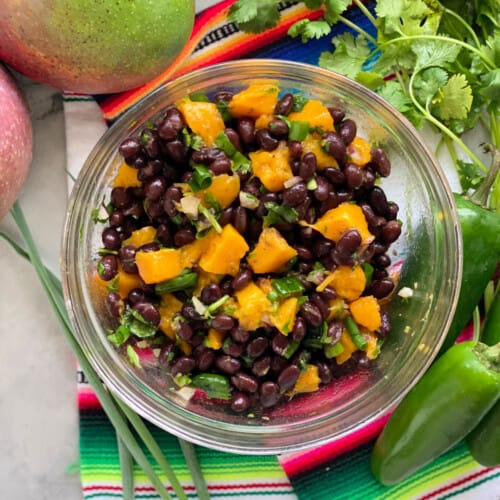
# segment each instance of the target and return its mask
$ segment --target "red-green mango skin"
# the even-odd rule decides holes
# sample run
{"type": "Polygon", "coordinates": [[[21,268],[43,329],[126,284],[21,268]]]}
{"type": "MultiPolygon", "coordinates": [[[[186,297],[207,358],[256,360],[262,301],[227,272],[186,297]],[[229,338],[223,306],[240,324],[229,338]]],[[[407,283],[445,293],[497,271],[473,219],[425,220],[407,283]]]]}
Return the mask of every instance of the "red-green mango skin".
{"type": "Polygon", "coordinates": [[[34,80],[67,91],[93,94],[112,93],[136,87],[161,74],[182,50],[191,35],[194,19],[194,0],[2,0],[0,11],[0,60],[34,80]]]}

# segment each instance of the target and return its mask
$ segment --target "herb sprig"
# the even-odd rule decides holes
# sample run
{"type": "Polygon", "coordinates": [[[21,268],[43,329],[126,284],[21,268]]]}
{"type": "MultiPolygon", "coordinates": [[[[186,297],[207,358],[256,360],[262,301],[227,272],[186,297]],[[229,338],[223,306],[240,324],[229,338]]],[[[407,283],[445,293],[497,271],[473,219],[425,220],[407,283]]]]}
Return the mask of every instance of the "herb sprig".
{"type": "MultiPolygon", "coordinates": [[[[500,8],[496,0],[389,0],[375,1],[375,15],[359,0],[304,0],[306,8],[323,10],[322,18],[313,20],[302,19],[290,27],[288,34],[306,41],[328,35],[336,23],[340,22],[353,30],[332,38],[334,51],[322,53],[318,62],[320,66],[345,75],[372,89],[392,104],[420,129],[426,122],[442,134],[442,142],[446,145],[455,164],[464,191],[477,188],[489,169],[462,139],[462,134],[481,123],[489,130],[492,148],[500,148],[500,26],[499,22],[500,8]],[[352,2],[366,17],[371,25],[370,33],[343,15],[352,2]],[[460,159],[455,148],[461,148],[471,161],[460,159]]],[[[257,32],[275,25],[279,20],[278,0],[239,0],[230,8],[230,18],[244,31],[257,32]]],[[[489,201],[490,207],[500,211],[500,178],[496,179],[489,201]]]]}

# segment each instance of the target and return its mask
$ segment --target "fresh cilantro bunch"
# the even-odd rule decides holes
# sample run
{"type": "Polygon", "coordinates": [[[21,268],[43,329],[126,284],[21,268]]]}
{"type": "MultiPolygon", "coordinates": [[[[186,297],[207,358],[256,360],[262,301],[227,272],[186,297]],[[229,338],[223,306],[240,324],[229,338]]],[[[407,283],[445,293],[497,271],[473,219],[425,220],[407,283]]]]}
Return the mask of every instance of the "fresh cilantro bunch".
{"type": "MultiPolygon", "coordinates": [[[[345,75],[372,89],[398,109],[419,129],[426,121],[442,133],[443,141],[448,148],[457,168],[464,191],[477,188],[489,170],[463,141],[461,135],[479,122],[484,123],[491,133],[492,150],[500,147],[500,127],[498,122],[500,107],[500,5],[498,0],[381,0],[375,1],[375,15],[359,0],[307,0],[303,3],[310,9],[323,9],[323,16],[316,20],[303,19],[289,28],[289,35],[306,41],[328,35],[334,24],[341,22],[353,31],[336,36],[332,40],[334,51],[321,54],[319,61],[320,66],[345,75]],[[355,4],[373,25],[375,37],[342,15],[351,3],[355,4]],[[471,160],[466,162],[459,159],[455,147],[461,148],[471,160]]],[[[243,31],[258,32],[273,26],[279,21],[281,4],[276,0],[239,0],[231,7],[230,17],[243,31]]],[[[500,209],[500,178],[497,179],[490,197],[490,206],[500,209]]]]}

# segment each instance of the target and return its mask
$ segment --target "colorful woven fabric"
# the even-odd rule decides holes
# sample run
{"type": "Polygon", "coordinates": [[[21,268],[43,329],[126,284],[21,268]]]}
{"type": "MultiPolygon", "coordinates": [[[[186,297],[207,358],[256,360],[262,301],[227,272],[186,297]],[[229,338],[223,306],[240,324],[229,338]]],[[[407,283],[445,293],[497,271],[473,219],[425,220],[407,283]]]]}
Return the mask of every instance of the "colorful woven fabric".
{"type": "MultiPolygon", "coordinates": [[[[375,499],[436,499],[455,498],[491,500],[500,498],[500,468],[489,469],[479,466],[472,458],[462,443],[402,483],[392,487],[384,487],[375,481],[369,470],[370,444],[382,429],[387,417],[383,417],[351,435],[305,452],[290,453],[279,457],[235,455],[196,447],[202,469],[212,498],[216,500],[229,498],[286,500],[375,499]]],[[[261,57],[285,59],[316,64],[320,53],[331,48],[331,35],[305,44],[285,36],[289,26],[303,17],[318,18],[320,11],[309,12],[302,4],[281,1],[282,20],[276,28],[260,35],[246,35],[226,20],[228,9],[235,0],[225,0],[198,15],[191,39],[183,52],[172,66],[156,79],[136,89],[116,95],[95,97],[105,120],[110,123],[141,98],[171,78],[208,65],[238,58],[261,57]]],[[[123,498],[116,435],[83,374],[79,371],[79,386],[81,477],[84,498],[90,500],[118,499],[123,498]]],[[[195,490],[176,438],[153,426],[147,424],[179,477],[189,498],[196,499],[195,490]]],[[[65,95],[67,130],[78,129],[81,137],[81,126],[92,127],[92,119],[97,125],[97,119],[88,113],[90,96],[65,95]]],[[[154,499],[159,498],[142,473],[135,469],[136,499],[154,499]]],[[[358,9],[351,9],[347,16],[369,32],[372,28],[358,9]]],[[[84,158],[75,158],[77,146],[68,141],[68,161],[80,165],[84,158]]],[[[335,27],[335,35],[344,29],[335,27]]],[[[366,2],[367,7],[373,7],[372,2],[366,2]]]]}

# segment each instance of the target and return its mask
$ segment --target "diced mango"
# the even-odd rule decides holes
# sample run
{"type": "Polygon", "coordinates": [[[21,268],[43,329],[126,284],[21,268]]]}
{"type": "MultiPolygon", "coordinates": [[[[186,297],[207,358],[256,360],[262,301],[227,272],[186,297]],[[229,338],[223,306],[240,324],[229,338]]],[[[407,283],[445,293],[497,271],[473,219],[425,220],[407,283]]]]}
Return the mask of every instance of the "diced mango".
{"type": "Polygon", "coordinates": [[[338,163],[334,157],[326,153],[321,146],[320,141],[309,135],[302,142],[303,154],[310,153],[314,153],[316,157],[317,165],[318,170],[322,170],[328,167],[338,168],[338,163]]]}
{"type": "Polygon", "coordinates": [[[341,337],[339,341],[342,345],[344,347],[344,351],[335,358],[338,365],[340,365],[347,361],[351,357],[353,352],[357,351],[358,349],[352,340],[350,334],[344,329],[342,333],[341,337]]]}
{"type": "Polygon", "coordinates": [[[193,348],[192,344],[186,341],[177,338],[176,342],[179,348],[180,348],[184,355],[189,356],[191,355],[193,348]]]}
{"type": "Polygon", "coordinates": [[[375,359],[379,356],[380,352],[380,347],[378,344],[378,338],[376,334],[372,332],[366,331],[362,333],[364,337],[367,341],[367,346],[365,350],[366,356],[371,360],[375,359]]]}
{"type": "Polygon", "coordinates": [[[190,129],[196,134],[200,136],[207,146],[212,146],[218,134],[225,129],[225,125],[222,117],[215,103],[208,102],[192,101],[186,98],[181,100],[177,105],[190,129]]]}
{"type": "Polygon", "coordinates": [[[255,128],[258,129],[264,129],[268,128],[269,124],[275,117],[273,114],[263,114],[256,119],[255,124],[255,128]]]}
{"type": "Polygon", "coordinates": [[[365,140],[358,136],[356,136],[353,140],[347,147],[347,153],[349,157],[349,161],[354,164],[358,166],[362,167],[368,163],[371,159],[371,147],[369,143],[365,140]]]}
{"type": "Polygon", "coordinates": [[[123,241],[122,245],[133,245],[138,248],[146,244],[154,242],[156,237],[156,229],[152,226],[145,226],[136,230],[131,233],[130,237],[123,241]]]}
{"type": "Polygon", "coordinates": [[[318,391],[321,380],[318,373],[318,369],[316,365],[308,364],[307,363],[305,371],[301,372],[293,388],[293,393],[306,393],[318,391]]]}
{"type": "Polygon", "coordinates": [[[118,292],[121,298],[126,298],[132,289],[139,288],[142,284],[139,274],[130,274],[123,271],[121,265],[117,276],[118,292]]]}
{"type": "Polygon", "coordinates": [[[174,329],[174,315],[180,311],[182,307],[183,303],[172,294],[168,293],[161,296],[161,303],[159,307],[160,316],[160,320],[159,329],[164,333],[170,338],[174,340],[176,336],[174,329]]]}
{"type": "Polygon", "coordinates": [[[251,331],[255,330],[263,325],[265,320],[272,311],[272,305],[263,291],[252,281],[243,289],[235,292],[235,296],[238,304],[238,306],[233,316],[238,319],[241,327],[251,331]]]}
{"type": "Polygon", "coordinates": [[[349,304],[349,308],[353,317],[357,324],[371,331],[375,331],[380,327],[382,323],[379,304],[377,300],[374,296],[370,295],[368,296],[363,296],[349,304]]]}
{"type": "Polygon", "coordinates": [[[287,243],[287,241],[281,235],[278,230],[273,227],[268,227],[263,229],[260,235],[256,246],[247,258],[247,262],[255,273],[260,273],[277,272],[294,257],[297,255],[297,251],[287,243]]]}
{"type": "Polygon", "coordinates": [[[279,306],[276,312],[272,313],[270,317],[272,324],[284,335],[288,335],[293,329],[298,308],[298,301],[297,297],[290,297],[282,302],[279,306]]]}
{"type": "Polygon", "coordinates": [[[240,261],[249,249],[248,245],[243,237],[231,224],[227,224],[222,230],[221,234],[215,234],[211,240],[207,249],[202,255],[199,261],[199,266],[208,273],[236,275],[239,270],[240,261]]]}
{"type": "Polygon", "coordinates": [[[258,118],[262,115],[272,115],[278,99],[278,88],[276,84],[272,82],[266,83],[256,83],[251,85],[247,88],[234,95],[229,104],[229,111],[231,115],[237,118],[246,117],[258,118]]]}
{"type": "Polygon", "coordinates": [[[201,290],[207,285],[213,283],[217,283],[221,280],[221,276],[217,274],[208,273],[201,269],[198,269],[198,279],[195,287],[193,290],[193,294],[197,296],[201,295],[201,290]]]}
{"type": "Polygon", "coordinates": [[[213,328],[210,328],[208,332],[205,345],[210,348],[214,350],[218,350],[222,348],[223,343],[227,333],[213,328]]]}
{"type": "Polygon", "coordinates": [[[261,181],[266,188],[271,191],[279,191],[284,189],[284,183],[289,179],[293,177],[293,173],[290,164],[290,155],[289,150],[285,142],[281,141],[276,149],[272,151],[261,150],[249,153],[253,172],[261,181]]]}
{"type": "Polygon", "coordinates": [[[180,274],[183,269],[181,261],[181,253],[179,249],[165,248],[158,249],[160,250],[147,252],[141,251],[136,252],[135,260],[139,271],[139,274],[146,284],[152,284],[157,283],[174,278],[180,274]]]}
{"type": "Polygon", "coordinates": [[[240,188],[240,179],[238,175],[232,175],[222,174],[213,177],[211,185],[207,188],[198,192],[197,196],[202,200],[204,205],[209,205],[212,197],[216,199],[222,209],[227,208],[236,198],[239,194],[240,188]]]}
{"type": "Polygon", "coordinates": [[[341,297],[337,297],[332,299],[328,302],[329,314],[327,320],[330,321],[334,319],[343,317],[347,309],[347,305],[345,301],[341,297]]]}
{"type": "Polygon", "coordinates": [[[329,285],[337,292],[338,296],[348,301],[352,301],[360,297],[366,286],[366,276],[361,266],[357,265],[353,267],[345,266],[340,266],[331,273],[332,278],[329,285]]]}
{"type": "Polygon", "coordinates": [[[301,111],[290,113],[288,117],[291,120],[308,122],[311,128],[318,127],[325,131],[335,131],[333,119],[327,107],[322,102],[315,100],[308,100],[301,111]]]}
{"type": "Polygon", "coordinates": [[[362,210],[358,205],[349,203],[342,203],[341,205],[329,210],[321,217],[311,227],[322,234],[324,237],[336,242],[339,240],[344,233],[355,228],[359,233],[362,241],[362,245],[366,245],[370,243],[374,240],[374,236],[369,231],[367,222],[362,210]]]}
{"type": "Polygon", "coordinates": [[[211,231],[202,238],[194,240],[193,242],[186,245],[180,247],[181,261],[181,266],[184,268],[190,268],[196,265],[200,259],[203,253],[206,252],[212,240],[215,235],[215,231],[211,231]]]}
{"type": "Polygon", "coordinates": [[[143,184],[138,178],[138,169],[136,169],[123,162],[120,166],[117,174],[114,179],[113,184],[114,187],[128,188],[129,187],[139,187],[143,184]]]}

